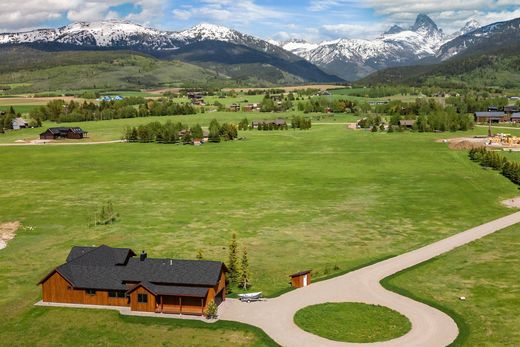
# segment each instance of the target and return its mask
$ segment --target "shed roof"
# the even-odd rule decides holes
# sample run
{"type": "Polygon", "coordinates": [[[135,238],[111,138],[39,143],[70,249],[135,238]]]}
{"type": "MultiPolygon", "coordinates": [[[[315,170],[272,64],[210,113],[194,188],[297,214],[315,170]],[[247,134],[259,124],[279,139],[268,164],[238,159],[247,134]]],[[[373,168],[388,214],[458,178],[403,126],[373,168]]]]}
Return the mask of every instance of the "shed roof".
{"type": "Polygon", "coordinates": [[[305,271],[301,271],[290,275],[288,276],[291,277],[291,278],[300,276],[308,274],[313,270],[303,270],[305,271]]]}

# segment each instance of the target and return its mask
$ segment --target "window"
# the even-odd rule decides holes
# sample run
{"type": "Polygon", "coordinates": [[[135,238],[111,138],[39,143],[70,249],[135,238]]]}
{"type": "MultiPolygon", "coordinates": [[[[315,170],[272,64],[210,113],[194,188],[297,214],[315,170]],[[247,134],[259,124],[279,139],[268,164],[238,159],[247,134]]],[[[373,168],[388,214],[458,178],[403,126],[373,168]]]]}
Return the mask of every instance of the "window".
{"type": "Polygon", "coordinates": [[[147,297],[148,297],[147,294],[138,294],[138,303],[146,303],[148,302],[147,297]]]}
{"type": "Polygon", "coordinates": [[[109,291],[108,294],[109,297],[112,298],[125,298],[126,296],[126,295],[125,291],[109,291]]]}
{"type": "Polygon", "coordinates": [[[96,290],[91,289],[87,289],[86,292],[87,295],[96,295],[96,290]]]}

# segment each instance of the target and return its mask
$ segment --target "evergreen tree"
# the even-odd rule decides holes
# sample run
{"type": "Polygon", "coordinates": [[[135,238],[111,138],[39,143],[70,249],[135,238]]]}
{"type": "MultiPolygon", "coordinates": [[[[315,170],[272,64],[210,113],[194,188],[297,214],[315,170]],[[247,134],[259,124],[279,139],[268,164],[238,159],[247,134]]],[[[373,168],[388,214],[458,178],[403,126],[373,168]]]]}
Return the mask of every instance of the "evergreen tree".
{"type": "Polygon", "coordinates": [[[248,258],[247,251],[244,247],[241,264],[240,285],[244,290],[247,290],[251,285],[251,281],[249,267],[249,263],[248,258]]]}
{"type": "Polygon", "coordinates": [[[220,134],[220,126],[217,120],[215,119],[214,119],[210,122],[209,129],[209,133],[208,138],[210,142],[217,142],[217,143],[221,141],[220,134]]]}
{"type": "Polygon", "coordinates": [[[228,264],[229,278],[231,283],[235,284],[238,283],[240,276],[238,266],[238,246],[236,236],[235,232],[234,234],[233,232],[231,241],[229,245],[228,264]]]}
{"type": "Polygon", "coordinates": [[[199,249],[197,253],[196,259],[200,260],[204,259],[203,254],[203,253],[202,249],[199,249]]]}

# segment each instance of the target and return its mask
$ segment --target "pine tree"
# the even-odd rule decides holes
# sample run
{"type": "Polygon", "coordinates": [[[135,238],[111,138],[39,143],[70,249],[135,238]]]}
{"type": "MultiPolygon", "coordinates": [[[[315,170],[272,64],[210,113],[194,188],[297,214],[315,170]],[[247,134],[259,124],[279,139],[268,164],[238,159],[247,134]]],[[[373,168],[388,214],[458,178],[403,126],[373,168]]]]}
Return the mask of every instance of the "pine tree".
{"type": "Polygon", "coordinates": [[[199,249],[197,254],[196,259],[201,260],[203,259],[203,253],[202,249],[199,249]]]}
{"type": "Polygon", "coordinates": [[[236,236],[235,232],[234,234],[233,232],[231,241],[229,245],[228,265],[228,269],[230,278],[230,282],[234,283],[235,284],[238,282],[239,278],[238,264],[238,259],[237,255],[238,251],[238,246],[236,236]]]}
{"type": "Polygon", "coordinates": [[[251,286],[251,281],[249,267],[249,263],[248,258],[247,251],[244,247],[242,258],[241,267],[240,282],[240,286],[245,290],[251,286]]]}

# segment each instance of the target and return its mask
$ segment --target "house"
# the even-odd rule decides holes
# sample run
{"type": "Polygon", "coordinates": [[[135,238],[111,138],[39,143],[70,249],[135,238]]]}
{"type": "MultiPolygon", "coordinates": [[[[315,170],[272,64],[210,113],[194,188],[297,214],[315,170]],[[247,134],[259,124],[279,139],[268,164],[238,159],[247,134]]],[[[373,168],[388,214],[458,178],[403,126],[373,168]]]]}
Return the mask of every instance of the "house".
{"type": "Polygon", "coordinates": [[[261,109],[260,105],[255,103],[256,104],[248,104],[244,106],[243,107],[243,111],[246,112],[252,112],[257,111],[258,113],[261,109]]]}
{"type": "Polygon", "coordinates": [[[474,114],[474,118],[477,123],[490,123],[488,122],[495,123],[506,122],[509,120],[508,115],[501,111],[489,111],[487,112],[477,112],[474,114]]]}
{"type": "Polygon", "coordinates": [[[519,112],[519,107],[516,105],[507,105],[509,106],[504,106],[504,112],[510,114],[517,112],[519,112]]]}
{"type": "Polygon", "coordinates": [[[104,245],[97,247],[72,247],[65,263],[55,268],[38,283],[42,286],[42,300],[46,302],[117,306],[127,306],[133,311],[181,314],[203,315],[209,303],[213,301],[218,305],[225,300],[227,267],[221,262],[215,261],[148,258],[144,250],[138,258],[135,252],[128,248],[114,248],[104,245]]]}
{"type": "Polygon", "coordinates": [[[18,130],[24,128],[28,128],[29,126],[28,122],[25,119],[18,117],[12,120],[12,129],[14,130],[18,130]]]}
{"type": "Polygon", "coordinates": [[[53,140],[61,138],[72,139],[82,139],[87,137],[88,132],[85,131],[78,127],[56,127],[52,128],[49,128],[44,132],[40,134],[40,139],[45,140],[53,140]]]}
{"type": "Polygon", "coordinates": [[[520,113],[518,112],[511,114],[511,122],[516,123],[520,123],[520,113]]]}
{"type": "Polygon", "coordinates": [[[230,112],[239,112],[240,110],[240,104],[234,103],[232,104],[228,107],[228,108],[230,112]]]}
{"type": "Polygon", "coordinates": [[[311,271],[313,270],[306,270],[304,271],[298,272],[289,276],[291,279],[291,286],[295,288],[298,288],[305,287],[311,284],[311,271]]]}
{"type": "Polygon", "coordinates": [[[490,112],[495,112],[499,111],[499,108],[498,107],[494,105],[490,105],[489,107],[488,105],[487,111],[490,112]]]}
{"type": "Polygon", "coordinates": [[[414,127],[416,120],[399,120],[399,126],[402,127],[409,128],[409,129],[414,127]]]}

